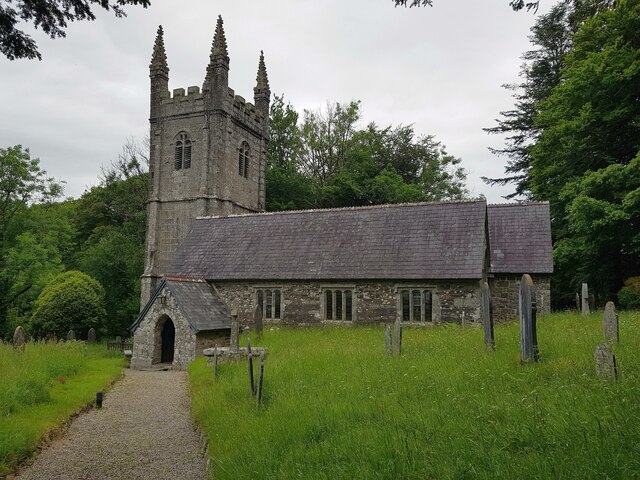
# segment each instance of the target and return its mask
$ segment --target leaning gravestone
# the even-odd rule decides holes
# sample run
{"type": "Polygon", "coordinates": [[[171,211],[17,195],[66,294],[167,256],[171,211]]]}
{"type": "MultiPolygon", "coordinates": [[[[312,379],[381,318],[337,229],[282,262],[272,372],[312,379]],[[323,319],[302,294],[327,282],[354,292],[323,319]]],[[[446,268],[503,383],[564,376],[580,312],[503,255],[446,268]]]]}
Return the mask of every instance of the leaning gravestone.
{"type": "Polygon", "coordinates": [[[483,282],[480,289],[481,297],[481,317],[484,328],[484,337],[486,346],[492,349],[495,348],[493,319],[491,313],[491,295],[489,286],[487,282],[483,282]]]}
{"type": "Polygon", "coordinates": [[[75,332],[72,328],[67,334],[67,340],[69,341],[76,340],[76,337],[75,332]]]}
{"type": "Polygon", "coordinates": [[[255,396],[255,389],[253,369],[253,360],[250,342],[250,339],[247,339],[247,350],[248,368],[248,372],[250,388],[250,392],[252,396],[255,396]]]}
{"type": "Polygon", "coordinates": [[[579,293],[576,292],[575,297],[576,308],[579,313],[581,310],[581,302],[579,293]]]}
{"type": "Polygon", "coordinates": [[[17,326],[14,332],[13,339],[13,344],[14,348],[19,349],[25,348],[24,347],[26,340],[25,332],[22,326],[17,326]]]}
{"type": "Polygon", "coordinates": [[[385,344],[386,352],[388,355],[392,355],[393,351],[392,342],[392,338],[391,325],[387,323],[385,331],[385,344]]]}
{"type": "Polygon", "coordinates": [[[582,316],[588,316],[590,313],[589,304],[589,300],[588,287],[587,283],[582,283],[581,307],[581,309],[582,316]]]}
{"type": "Polygon", "coordinates": [[[616,314],[614,302],[610,301],[606,305],[604,311],[603,319],[604,327],[604,337],[607,342],[619,342],[619,330],[618,315],[616,314]]]}
{"type": "Polygon", "coordinates": [[[87,342],[90,343],[96,343],[97,337],[95,328],[90,328],[87,335],[87,342]]]}
{"type": "Polygon", "coordinates": [[[394,352],[400,356],[402,352],[402,326],[401,319],[400,315],[397,315],[396,320],[394,327],[394,336],[393,340],[394,346],[394,352]]]}
{"type": "Polygon", "coordinates": [[[609,345],[605,343],[598,345],[594,353],[594,357],[597,376],[602,378],[611,379],[617,379],[617,372],[616,359],[609,345]]]}
{"type": "Polygon", "coordinates": [[[524,274],[520,282],[519,303],[520,329],[520,337],[521,363],[527,363],[536,362],[538,359],[538,351],[536,325],[536,313],[535,288],[532,279],[528,274],[524,274]]]}
{"type": "Polygon", "coordinates": [[[232,312],[231,317],[231,323],[230,346],[230,350],[236,353],[239,349],[239,325],[237,312],[232,312]]]}
{"type": "Polygon", "coordinates": [[[262,305],[257,305],[254,311],[254,318],[255,330],[258,337],[262,337],[263,327],[263,310],[261,306],[262,305]]]}

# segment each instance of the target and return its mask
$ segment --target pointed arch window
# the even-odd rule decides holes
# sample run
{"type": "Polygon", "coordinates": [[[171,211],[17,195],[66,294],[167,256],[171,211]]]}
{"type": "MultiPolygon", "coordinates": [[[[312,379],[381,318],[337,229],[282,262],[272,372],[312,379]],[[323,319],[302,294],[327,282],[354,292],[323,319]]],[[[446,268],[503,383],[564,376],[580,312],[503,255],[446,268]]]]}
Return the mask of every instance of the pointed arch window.
{"type": "Polygon", "coordinates": [[[175,147],[174,161],[176,170],[187,169],[191,167],[191,163],[192,143],[189,136],[186,132],[181,132],[176,136],[175,147]]]}
{"type": "Polygon", "coordinates": [[[248,178],[249,172],[249,168],[250,148],[248,142],[242,142],[242,143],[239,149],[238,172],[240,176],[248,178]]]}

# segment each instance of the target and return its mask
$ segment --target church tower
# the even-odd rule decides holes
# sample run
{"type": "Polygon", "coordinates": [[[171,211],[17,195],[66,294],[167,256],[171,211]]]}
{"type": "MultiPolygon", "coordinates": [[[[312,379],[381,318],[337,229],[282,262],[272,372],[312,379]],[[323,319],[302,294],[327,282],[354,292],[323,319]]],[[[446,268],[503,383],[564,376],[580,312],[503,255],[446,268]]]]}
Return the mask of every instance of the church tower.
{"type": "Polygon", "coordinates": [[[265,169],[270,97],[270,91],[263,53],[259,58],[257,80],[253,105],[229,88],[228,76],[230,63],[222,18],[218,17],[210,57],[202,90],[196,86],[174,89],[172,95],[168,89],[169,71],[164,43],[162,26],[158,28],[150,66],[150,138],[149,195],[147,207],[147,227],[145,247],[145,269],[142,277],[141,296],[141,308],[145,305],[172,262],[178,247],[185,237],[197,216],[218,216],[263,211],[265,207],[265,169]]]}

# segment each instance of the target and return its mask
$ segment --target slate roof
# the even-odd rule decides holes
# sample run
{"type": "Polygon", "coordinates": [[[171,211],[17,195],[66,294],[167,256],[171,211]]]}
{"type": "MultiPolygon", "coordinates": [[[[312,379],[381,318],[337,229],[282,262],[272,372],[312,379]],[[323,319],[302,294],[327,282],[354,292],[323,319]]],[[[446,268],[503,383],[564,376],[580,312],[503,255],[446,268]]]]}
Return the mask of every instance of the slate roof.
{"type": "Polygon", "coordinates": [[[236,216],[198,218],[179,249],[169,274],[205,278],[209,280],[327,280],[394,279],[403,280],[481,278],[483,270],[486,204],[484,200],[407,204],[352,208],[254,214],[236,216]]]}
{"type": "Polygon", "coordinates": [[[495,273],[553,273],[553,265],[549,203],[542,203],[488,205],[489,242],[491,251],[490,260],[490,272],[495,273]]]}
{"type": "Polygon", "coordinates": [[[164,288],[168,290],[176,301],[183,315],[194,333],[206,331],[230,328],[231,324],[230,312],[226,306],[219,298],[212,287],[203,279],[180,279],[168,277],[162,280],[160,284],[143,309],[134,324],[130,327],[130,331],[135,331],[138,325],[144,318],[164,288]]]}

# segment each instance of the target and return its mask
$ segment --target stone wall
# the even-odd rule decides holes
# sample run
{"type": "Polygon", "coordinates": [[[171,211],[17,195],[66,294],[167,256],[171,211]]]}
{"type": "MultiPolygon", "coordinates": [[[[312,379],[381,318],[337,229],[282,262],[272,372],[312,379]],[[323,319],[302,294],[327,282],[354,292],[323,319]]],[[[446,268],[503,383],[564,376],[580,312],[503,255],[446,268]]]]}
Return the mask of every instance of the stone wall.
{"type": "Polygon", "coordinates": [[[477,280],[439,282],[395,282],[391,281],[371,282],[274,282],[264,283],[214,282],[217,293],[231,310],[237,311],[239,322],[245,326],[251,326],[253,322],[253,315],[257,302],[257,289],[281,289],[282,318],[273,321],[289,324],[303,325],[323,324],[324,290],[328,288],[343,289],[352,289],[354,296],[353,302],[354,310],[352,323],[359,324],[393,322],[400,311],[399,290],[405,288],[423,288],[431,290],[438,296],[441,307],[440,317],[442,322],[477,322],[480,318],[479,284],[477,280]]]}
{"type": "MultiPolygon", "coordinates": [[[[518,316],[519,291],[522,274],[497,274],[489,280],[491,292],[493,317],[495,321],[499,322],[511,320],[516,320],[518,316]]],[[[536,291],[536,299],[538,316],[550,313],[550,279],[549,275],[531,275],[536,291]]]]}

